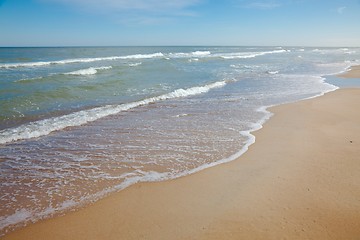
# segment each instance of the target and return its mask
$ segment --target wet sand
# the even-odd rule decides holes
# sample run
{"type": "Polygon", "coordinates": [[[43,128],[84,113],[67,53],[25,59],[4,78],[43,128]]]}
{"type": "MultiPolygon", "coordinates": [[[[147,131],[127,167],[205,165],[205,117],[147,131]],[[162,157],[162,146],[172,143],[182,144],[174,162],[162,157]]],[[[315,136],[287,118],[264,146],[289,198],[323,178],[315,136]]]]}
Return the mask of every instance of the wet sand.
{"type": "Polygon", "coordinates": [[[78,211],[69,213],[64,216],[39,222],[6,235],[3,239],[168,239],[330,239],[360,239],[360,113],[357,109],[360,104],[360,89],[341,89],[321,97],[276,107],[269,109],[276,114],[265,124],[264,128],[254,133],[256,141],[243,156],[232,162],[214,167],[176,180],[154,183],[140,183],[112,195],[78,211]]]}
{"type": "Polygon", "coordinates": [[[349,69],[350,70],[344,73],[339,75],[340,77],[347,78],[360,78],[360,66],[353,66],[349,69]]]}

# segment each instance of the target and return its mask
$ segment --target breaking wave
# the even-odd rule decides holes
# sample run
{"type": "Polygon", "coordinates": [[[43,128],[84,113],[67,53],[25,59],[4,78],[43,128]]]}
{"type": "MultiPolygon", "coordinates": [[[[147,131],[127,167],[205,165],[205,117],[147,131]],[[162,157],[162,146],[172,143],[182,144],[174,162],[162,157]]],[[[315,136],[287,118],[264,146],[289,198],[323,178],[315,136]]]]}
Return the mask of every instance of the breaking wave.
{"type": "Polygon", "coordinates": [[[69,127],[78,126],[94,121],[107,116],[116,114],[120,112],[164,100],[196,95],[208,92],[209,91],[214,88],[219,88],[226,85],[226,81],[219,81],[207,85],[183,89],[181,88],[169,93],[154,97],[148,98],[138,101],[116,105],[111,105],[75,112],[70,114],[32,122],[13,128],[5,129],[0,131],[0,144],[3,144],[18,140],[34,138],[46,135],[52,132],[69,127]]]}
{"type": "Polygon", "coordinates": [[[260,52],[246,52],[234,53],[222,54],[218,57],[220,57],[224,59],[241,59],[254,58],[258,56],[261,56],[269,54],[282,53],[288,52],[290,50],[286,50],[283,49],[279,50],[270,51],[260,52]]]}
{"type": "Polygon", "coordinates": [[[124,56],[101,57],[93,58],[86,58],[70,59],[55,61],[32,62],[24,63],[14,63],[0,64],[0,68],[10,68],[29,67],[39,67],[58,64],[62,64],[81,63],[86,63],[100,61],[109,61],[113,60],[130,59],[146,59],[163,57],[164,55],[161,53],[155,53],[151,54],[139,54],[124,56]]]}
{"type": "MultiPolygon", "coordinates": [[[[222,53],[218,53],[214,54],[209,51],[195,51],[186,53],[182,52],[164,54],[160,52],[156,53],[148,54],[138,54],[123,56],[98,57],[94,58],[85,58],[69,59],[53,61],[25,62],[27,63],[12,63],[0,64],[0,68],[4,68],[6,69],[26,67],[28,68],[35,67],[40,67],[59,64],[87,63],[101,61],[127,60],[130,59],[140,59],[163,58],[167,59],[174,58],[212,58],[235,59],[240,59],[253,58],[259,56],[270,54],[279,53],[289,52],[291,50],[278,49],[278,50],[259,52],[242,52],[222,53]]],[[[87,74],[73,74],[76,75],[86,75],[95,74],[93,69],[87,71],[87,74]]]]}
{"type": "Polygon", "coordinates": [[[93,75],[97,73],[99,69],[100,70],[107,70],[113,68],[110,66],[105,66],[103,67],[92,67],[85,69],[83,69],[79,70],[66,73],[63,74],[67,75],[93,75]]]}

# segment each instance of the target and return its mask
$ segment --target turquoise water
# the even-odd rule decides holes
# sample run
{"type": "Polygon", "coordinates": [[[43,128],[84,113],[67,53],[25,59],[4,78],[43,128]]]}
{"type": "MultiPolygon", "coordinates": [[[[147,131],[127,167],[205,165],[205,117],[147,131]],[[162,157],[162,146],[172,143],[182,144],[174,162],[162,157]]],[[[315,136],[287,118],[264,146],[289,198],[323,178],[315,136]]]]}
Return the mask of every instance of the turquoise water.
{"type": "Polygon", "coordinates": [[[271,116],[265,107],[317,96],[337,88],[322,77],[344,71],[350,66],[360,63],[360,48],[205,47],[92,47],[88,48],[0,48],[0,191],[5,194],[0,195],[0,227],[2,234],[15,227],[75,208],[140,181],[159,181],[183,176],[220,163],[232,160],[241,155],[254,140],[250,132],[258,127],[271,116]]]}

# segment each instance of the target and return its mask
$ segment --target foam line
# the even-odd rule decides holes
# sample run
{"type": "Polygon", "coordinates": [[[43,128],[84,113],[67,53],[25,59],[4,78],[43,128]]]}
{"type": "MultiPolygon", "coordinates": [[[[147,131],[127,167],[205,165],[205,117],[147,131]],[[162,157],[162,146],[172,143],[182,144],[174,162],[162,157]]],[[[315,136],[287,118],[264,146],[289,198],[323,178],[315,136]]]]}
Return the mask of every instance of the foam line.
{"type": "Polygon", "coordinates": [[[39,67],[58,64],[63,64],[82,63],[86,63],[100,61],[106,61],[119,60],[124,59],[122,60],[131,59],[147,59],[163,57],[164,55],[161,53],[155,53],[151,54],[139,54],[124,56],[101,57],[95,58],[88,58],[68,59],[56,61],[48,61],[36,62],[20,63],[16,63],[0,64],[0,68],[11,68],[30,67],[39,67]]]}
{"type": "Polygon", "coordinates": [[[92,67],[85,69],[83,69],[79,70],[66,73],[63,74],[66,75],[76,75],[80,76],[89,75],[93,75],[97,73],[99,69],[100,70],[107,70],[113,68],[110,66],[106,66],[102,67],[92,67]]]}
{"type": "Polygon", "coordinates": [[[99,119],[108,116],[116,114],[123,111],[161,101],[171,99],[191,96],[205,93],[214,88],[219,88],[226,85],[226,81],[219,81],[207,85],[189,88],[187,89],[178,89],[172,92],[158,96],[149,98],[143,100],[117,105],[111,105],[75,112],[70,114],[32,122],[13,128],[5,129],[0,131],[0,144],[3,144],[19,140],[40,137],[55,131],[61,130],[67,127],[79,126],[99,119]]]}

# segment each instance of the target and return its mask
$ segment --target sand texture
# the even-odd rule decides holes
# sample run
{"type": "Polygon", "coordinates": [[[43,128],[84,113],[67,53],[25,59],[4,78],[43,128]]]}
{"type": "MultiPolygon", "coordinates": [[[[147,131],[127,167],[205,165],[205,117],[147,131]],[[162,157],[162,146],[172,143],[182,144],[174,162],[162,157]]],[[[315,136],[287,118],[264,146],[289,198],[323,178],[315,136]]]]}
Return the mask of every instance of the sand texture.
{"type": "Polygon", "coordinates": [[[265,124],[264,128],[255,133],[256,141],[242,157],[230,163],[217,166],[186,177],[170,181],[155,183],[140,183],[112,195],[78,211],[69,213],[64,216],[39,222],[6,235],[3,239],[88,239],[157,239],[277,239],[360,239],[360,113],[357,109],[360,104],[360,89],[345,89],[329,93],[325,96],[296,103],[284,105],[269,109],[276,114],[265,124]]]}

